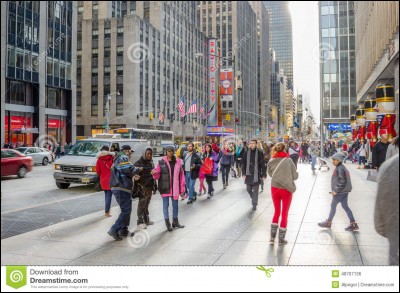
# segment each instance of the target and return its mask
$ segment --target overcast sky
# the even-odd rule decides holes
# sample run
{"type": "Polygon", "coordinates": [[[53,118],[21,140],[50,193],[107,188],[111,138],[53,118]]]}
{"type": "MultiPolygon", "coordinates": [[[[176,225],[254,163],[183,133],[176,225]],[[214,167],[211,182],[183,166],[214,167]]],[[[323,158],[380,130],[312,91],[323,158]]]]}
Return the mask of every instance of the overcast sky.
{"type": "Polygon", "coordinates": [[[320,86],[319,63],[319,43],[318,20],[318,1],[307,2],[307,1],[294,2],[290,1],[290,7],[292,18],[293,35],[294,89],[295,93],[303,94],[303,99],[305,99],[307,104],[311,105],[311,109],[316,120],[319,121],[320,105],[320,86]]]}

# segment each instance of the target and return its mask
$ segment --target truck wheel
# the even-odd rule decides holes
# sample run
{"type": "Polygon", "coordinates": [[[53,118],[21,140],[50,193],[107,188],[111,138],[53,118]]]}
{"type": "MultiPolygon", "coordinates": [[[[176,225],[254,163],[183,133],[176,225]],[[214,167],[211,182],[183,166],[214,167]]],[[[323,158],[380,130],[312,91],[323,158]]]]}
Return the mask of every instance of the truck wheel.
{"type": "Polygon", "coordinates": [[[56,182],[56,186],[60,189],[67,189],[70,185],[70,183],[66,183],[56,182]]]}

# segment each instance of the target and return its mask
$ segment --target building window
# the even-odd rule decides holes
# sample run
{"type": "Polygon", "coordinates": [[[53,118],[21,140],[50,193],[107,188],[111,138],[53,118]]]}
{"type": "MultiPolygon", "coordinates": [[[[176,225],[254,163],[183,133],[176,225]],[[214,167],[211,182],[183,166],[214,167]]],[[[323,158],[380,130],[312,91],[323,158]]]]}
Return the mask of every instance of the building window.
{"type": "Polygon", "coordinates": [[[93,30],[92,33],[92,39],[96,39],[97,41],[99,32],[98,30],[93,30]]]}
{"type": "Polygon", "coordinates": [[[106,28],[105,30],[104,28],[104,38],[111,38],[111,29],[110,28],[106,28]]]}
{"type": "Polygon", "coordinates": [[[108,66],[104,67],[104,75],[105,77],[109,77],[110,75],[110,68],[111,67],[108,66]]]}

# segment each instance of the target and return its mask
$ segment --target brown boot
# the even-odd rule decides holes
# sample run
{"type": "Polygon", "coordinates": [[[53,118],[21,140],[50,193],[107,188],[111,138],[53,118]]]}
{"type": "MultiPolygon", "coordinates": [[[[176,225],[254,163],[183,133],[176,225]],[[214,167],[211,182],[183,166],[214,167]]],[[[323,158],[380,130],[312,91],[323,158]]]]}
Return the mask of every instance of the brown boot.
{"type": "Polygon", "coordinates": [[[279,231],[279,243],[280,247],[282,245],[286,245],[288,243],[286,239],[285,241],[285,237],[287,229],[285,228],[280,228],[279,231]]]}
{"type": "Polygon", "coordinates": [[[270,243],[274,243],[277,232],[279,225],[274,223],[272,223],[271,226],[271,232],[270,243]]]}
{"type": "Polygon", "coordinates": [[[103,217],[107,218],[113,216],[109,213],[111,212],[105,212],[105,216],[103,217]]]}

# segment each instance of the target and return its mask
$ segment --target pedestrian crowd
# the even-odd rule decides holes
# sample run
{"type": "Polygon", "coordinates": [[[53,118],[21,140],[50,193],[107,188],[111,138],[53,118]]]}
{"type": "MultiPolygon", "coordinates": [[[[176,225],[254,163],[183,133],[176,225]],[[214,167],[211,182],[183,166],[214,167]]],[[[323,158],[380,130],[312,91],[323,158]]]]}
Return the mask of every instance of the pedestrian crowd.
{"type": "MultiPolygon", "coordinates": [[[[101,186],[105,193],[105,217],[110,217],[111,195],[113,194],[121,210],[120,215],[107,233],[117,241],[122,240],[122,237],[135,234],[128,231],[132,209],[132,197],[138,197],[137,218],[137,229],[142,230],[155,223],[150,220],[149,207],[152,197],[158,191],[162,198],[165,224],[168,231],[184,227],[179,220],[178,200],[186,200],[188,205],[194,204],[199,197],[207,193],[207,199],[212,199],[215,195],[214,182],[218,181],[221,175],[223,189],[229,188],[230,177],[243,178],[253,211],[257,211],[259,193],[264,191],[264,183],[268,175],[271,177],[271,195],[274,208],[274,213],[271,221],[270,242],[274,243],[277,237],[279,245],[285,245],[289,211],[299,175],[296,168],[299,163],[310,163],[312,171],[315,171],[316,160],[320,158],[321,145],[315,141],[305,141],[300,144],[294,141],[274,143],[262,142],[255,139],[250,141],[225,141],[221,144],[206,142],[203,146],[201,155],[192,142],[188,143],[184,152],[177,158],[174,146],[166,147],[166,154],[155,164],[153,160],[153,153],[151,148],[146,149],[140,159],[133,164],[130,160],[132,152],[129,145],[110,151],[106,145],[98,155],[96,170],[99,176],[101,186]],[[169,204],[172,204],[172,223],[169,212],[169,204]],[[199,190],[195,191],[197,178],[200,182],[199,190]]],[[[349,218],[350,224],[345,231],[358,231],[359,227],[348,201],[352,188],[351,176],[344,162],[349,159],[348,153],[354,149],[358,153],[359,162],[364,163],[367,152],[366,143],[356,141],[349,147],[345,144],[337,145],[333,142],[325,142],[322,148],[325,154],[330,156],[335,167],[331,180],[331,191],[332,199],[328,219],[317,224],[322,228],[331,228],[339,202],[349,218]]],[[[376,219],[377,231],[391,241],[391,255],[395,258],[395,249],[399,239],[393,240],[393,234],[398,235],[398,225],[388,225],[386,219],[387,215],[384,211],[388,206],[387,199],[398,193],[398,184],[388,189],[382,178],[379,189],[388,190],[377,198],[376,219]],[[393,192],[393,187],[397,192],[393,192]]],[[[398,138],[394,139],[391,149],[383,135],[381,140],[372,151],[374,166],[382,169],[387,156],[397,158],[389,161],[398,167],[398,138]]],[[[390,176],[383,176],[385,180],[393,181],[390,176]]],[[[389,172],[387,167],[381,172],[389,172]]]]}

